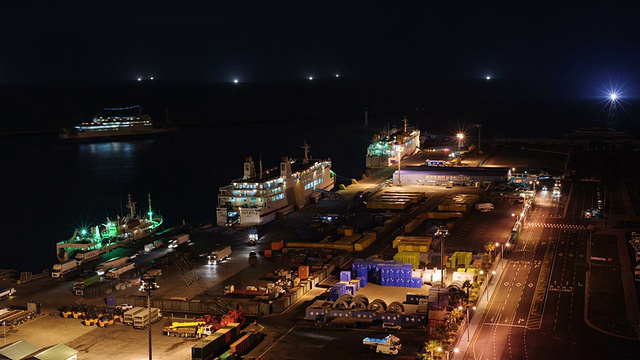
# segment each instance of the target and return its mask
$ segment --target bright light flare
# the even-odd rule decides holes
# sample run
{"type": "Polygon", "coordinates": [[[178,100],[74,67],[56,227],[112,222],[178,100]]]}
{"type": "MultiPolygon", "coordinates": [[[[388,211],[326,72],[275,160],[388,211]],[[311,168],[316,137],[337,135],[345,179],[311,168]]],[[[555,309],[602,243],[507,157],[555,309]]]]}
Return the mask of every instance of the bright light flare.
{"type": "Polygon", "coordinates": [[[311,76],[307,79],[312,80],[313,80],[313,77],[311,76]]]}
{"type": "Polygon", "coordinates": [[[615,93],[611,93],[609,96],[610,100],[615,101],[616,101],[616,100],[618,97],[619,96],[615,93]]]}
{"type": "Polygon", "coordinates": [[[233,81],[236,85],[239,81],[238,79],[234,79],[233,81]]]}

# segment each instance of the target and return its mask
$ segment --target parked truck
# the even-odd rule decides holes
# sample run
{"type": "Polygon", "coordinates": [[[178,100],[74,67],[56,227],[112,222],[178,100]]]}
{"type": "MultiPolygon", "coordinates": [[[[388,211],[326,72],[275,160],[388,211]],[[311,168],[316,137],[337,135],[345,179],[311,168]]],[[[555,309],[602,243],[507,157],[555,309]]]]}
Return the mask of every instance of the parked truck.
{"type": "Polygon", "coordinates": [[[53,265],[51,275],[54,278],[60,278],[69,273],[76,270],[78,266],[76,259],[69,259],[69,260],[56,264],[53,265]]]}
{"type": "Polygon", "coordinates": [[[76,255],[75,260],[77,261],[77,265],[79,266],[90,261],[94,260],[99,258],[100,254],[100,250],[96,249],[95,250],[91,250],[82,252],[80,252],[76,255]]]}
{"type": "Polygon", "coordinates": [[[0,291],[0,299],[4,299],[7,298],[12,295],[16,292],[15,288],[9,288],[1,290],[0,291]]]}
{"type": "Polygon", "coordinates": [[[363,345],[367,346],[371,348],[375,348],[379,345],[384,345],[397,347],[396,348],[400,350],[402,346],[399,338],[391,334],[390,334],[383,338],[367,337],[363,338],[363,345]]]}
{"type": "Polygon", "coordinates": [[[104,273],[110,269],[119,267],[125,264],[129,261],[129,257],[116,257],[108,260],[97,265],[96,270],[98,273],[102,273],[103,276],[105,274],[104,273]]]}
{"type": "Polygon", "coordinates": [[[488,212],[494,210],[494,204],[492,203],[476,203],[475,206],[476,210],[478,210],[482,212],[488,212]]]}
{"type": "Polygon", "coordinates": [[[103,278],[97,273],[92,273],[78,279],[74,280],[73,286],[72,290],[75,295],[80,296],[84,296],[84,292],[85,288],[99,281],[103,278]]]}
{"type": "Polygon", "coordinates": [[[262,296],[267,295],[267,291],[258,289],[252,286],[247,286],[245,289],[237,288],[233,285],[226,285],[223,290],[223,295],[244,296],[262,296]]]}
{"type": "Polygon", "coordinates": [[[137,329],[144,329],[147,325],[152,324],[158,321],[162,318],[162,313],[161,309],[152,307],[148,309],[146,307],[143,311],[135,313],[133,317],[133,327],[137,329]]]}
{"type": "Polygon", "coordinates": [[[135,268],[135,263],[133,262],[129,262],[116,268],[109,269],[106,273],[104,277],[117,279],[122,274],[135,268]]]}
{"type": "Polygon", "coordinates": [[[212,251],[208,256],[208,262],[209,264],[218,263],[230,256],[232,251],[230,246],[228,246],[212,251]]]}

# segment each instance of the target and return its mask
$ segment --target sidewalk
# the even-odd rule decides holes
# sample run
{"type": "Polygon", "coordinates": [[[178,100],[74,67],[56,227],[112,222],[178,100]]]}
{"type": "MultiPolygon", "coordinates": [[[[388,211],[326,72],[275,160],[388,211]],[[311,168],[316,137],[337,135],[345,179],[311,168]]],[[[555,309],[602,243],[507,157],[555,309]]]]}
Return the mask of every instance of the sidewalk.
{"type": "Polygon", "coordinates": [[[501,259],[496,268],[496,273],[490,280],[485,292],[480,297],[476,305],[476,309],[473,315],[470,314],[471,318],[469,322],[468,329],[461,333],[459,340],[456,346],[459,351],[451,356],[451,359],[458,360],[464,359],[470,343],[467,339],[473,340],[474,335],[481,321],[499,281],[502,276],[503,271],[508,265],[508,260],[501,259]],[[469,331],[469,336],[467,336],[467,331],[469,331]]]}

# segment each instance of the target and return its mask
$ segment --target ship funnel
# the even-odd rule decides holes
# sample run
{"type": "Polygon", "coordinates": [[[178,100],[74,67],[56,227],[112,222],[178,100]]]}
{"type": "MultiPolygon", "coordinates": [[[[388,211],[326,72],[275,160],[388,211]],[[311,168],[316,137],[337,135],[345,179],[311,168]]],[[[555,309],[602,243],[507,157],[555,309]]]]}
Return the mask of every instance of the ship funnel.
{"type": "Polygon", "coordinates": [[[246,179],[255,178],[256,174],[255,169],[255,165],[253,161],[251,156],[249,156],[245,158],[244,169],[243,179],[246,179]]]}

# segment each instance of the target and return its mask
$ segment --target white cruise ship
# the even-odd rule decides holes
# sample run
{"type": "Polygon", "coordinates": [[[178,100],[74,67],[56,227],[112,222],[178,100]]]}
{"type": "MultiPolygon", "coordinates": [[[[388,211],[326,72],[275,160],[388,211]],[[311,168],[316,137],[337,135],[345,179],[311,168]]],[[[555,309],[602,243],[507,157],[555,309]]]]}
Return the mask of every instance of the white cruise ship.
{"type": "Polygon", "coordinates": [[[283,157],[279,167],[279,174],[276,170],[263,172],[260,165],[260,171],[256,173],[255,164],[251,156],[247,157],[244,166],[244,176],[219,189],[216,223],[221,226],[240,226],[244,227],[264,224],[273,221],[277,217],[302,208],[320,197],[322,193],[330,191],[334,187],[335,181],[335,175],[331,170],[331,160],[323,160],[309,159],[308,154],[309,146],[304,144],[305,156],[302,162],[283,157]]]}

